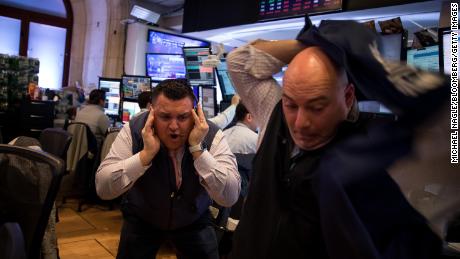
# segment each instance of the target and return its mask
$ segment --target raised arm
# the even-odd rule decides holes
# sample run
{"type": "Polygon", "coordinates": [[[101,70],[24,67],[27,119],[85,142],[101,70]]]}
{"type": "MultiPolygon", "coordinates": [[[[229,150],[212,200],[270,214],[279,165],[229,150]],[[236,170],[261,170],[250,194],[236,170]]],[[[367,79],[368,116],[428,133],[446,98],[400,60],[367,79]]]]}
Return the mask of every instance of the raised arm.
{"type": "Polygon", "coordinates": [[[290,62],[295,55],[306,47],[296,40],[268,41],[258,40],[247,45],[241,47],[231,52],[228,56],[227,63],[229,72],[235,87],[243,102],[251,114],[253,114],[258,124],[261,128],[260,139],[262,138],[271,113],[274,107],[281,97],[281,89],[272,76],[281,70],[284,65],[290,62]]]}

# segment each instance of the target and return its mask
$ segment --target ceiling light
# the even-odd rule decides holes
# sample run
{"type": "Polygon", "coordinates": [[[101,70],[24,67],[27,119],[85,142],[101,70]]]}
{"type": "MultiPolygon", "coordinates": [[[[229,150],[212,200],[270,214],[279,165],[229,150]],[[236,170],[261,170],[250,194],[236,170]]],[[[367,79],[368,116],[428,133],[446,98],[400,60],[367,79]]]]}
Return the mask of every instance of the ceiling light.
{"type": "Polygon", "coordinates": [[[154,12],[145,8],[141,7],[137,5],[134,5],[132,9],[130,14],[135,17],[139,19],[144,20],[150,22],[156,25],[160,17],[160,14],[154,12]]]}

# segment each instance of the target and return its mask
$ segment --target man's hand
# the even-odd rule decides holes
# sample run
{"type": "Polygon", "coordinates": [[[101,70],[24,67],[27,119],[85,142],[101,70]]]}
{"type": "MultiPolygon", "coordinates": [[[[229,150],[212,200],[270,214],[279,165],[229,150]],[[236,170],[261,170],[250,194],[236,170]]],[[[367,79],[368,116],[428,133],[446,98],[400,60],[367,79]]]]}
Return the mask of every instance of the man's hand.
{"type": "Polygon", "coordinates": [[[147,166],[155,156],[158,152],[160,148],[160,141],[157,135],[155,134],[153,126],[154,118],[154,108],[150,108],[149,114],[147,120],[143,129],[142,130],[142,135],[144,146],[143,150],[140,153],[140,159],[143,166],[147,166]]]}
{"type": "Polygon", "coordinates": [[[198,104],[196,113],[195,110],[192,110],[192,114],[194,118],[194,127],[191,132],[189,136],[188,141],[190,146],[194,146],[200,144],[204,139],[207,133],[208,133],[209,127],[208,125],[200,104],[198,104]]]}
{"type": "Polygon", "coordinates": [[[235,105],[235,106],[239,104],[240,100],[240,99],[239,95],[235,94],[234,94],[231,100],[231,105],[235,105]]]}

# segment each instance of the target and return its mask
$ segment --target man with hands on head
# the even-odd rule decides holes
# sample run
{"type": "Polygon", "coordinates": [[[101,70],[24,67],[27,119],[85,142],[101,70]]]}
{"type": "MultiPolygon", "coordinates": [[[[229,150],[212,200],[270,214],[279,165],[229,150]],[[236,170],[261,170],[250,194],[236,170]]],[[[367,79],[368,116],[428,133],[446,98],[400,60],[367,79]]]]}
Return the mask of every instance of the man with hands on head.
{"type": "Polygon", "coordinates": [[[206,121],[200,104],[194,111],[193,106],[195,95],[185,79],[175,79],[162,81],[152,92],[152,109],[134,118],[122,128],[109,153],[98,169],[96,176],[96,187],[98,195],[104,199],[112,199],[124,193],[121,210],[124,218],[117,258],[153,258],[163,242],[169,240],[175,248],[180,258],[218,258],[218,248],[215,233],[210,220],[209,206],[213,200],[223,206],[229,207],[237,201],[240,190],[240,179],[237,169],[236,160],[220,130],[211,122],[206,121]]]}

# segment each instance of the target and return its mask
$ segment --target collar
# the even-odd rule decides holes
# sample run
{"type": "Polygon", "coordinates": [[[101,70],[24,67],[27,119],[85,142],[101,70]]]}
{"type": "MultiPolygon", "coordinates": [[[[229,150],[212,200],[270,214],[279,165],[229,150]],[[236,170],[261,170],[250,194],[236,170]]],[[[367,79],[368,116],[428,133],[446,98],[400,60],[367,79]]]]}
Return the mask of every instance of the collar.
{"type": "Polygon", "coordinates": [[[176,156],[174,157],[178,160],[176,161],[181,161],[184,155],[185,149],[185,148],[183,145],[182,147],[175,151],[172,151],[168,150],[169,157],[170,156],[176,156]]]}
{"type": "Polygon", "coordinates": [[[250,129],[247,125],[241,122],[237,122],[235,125],[235,126],[239,126],[244,127],[250,129]]]}

